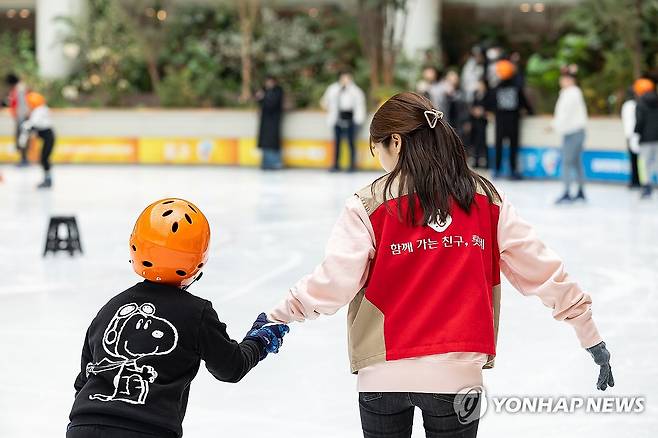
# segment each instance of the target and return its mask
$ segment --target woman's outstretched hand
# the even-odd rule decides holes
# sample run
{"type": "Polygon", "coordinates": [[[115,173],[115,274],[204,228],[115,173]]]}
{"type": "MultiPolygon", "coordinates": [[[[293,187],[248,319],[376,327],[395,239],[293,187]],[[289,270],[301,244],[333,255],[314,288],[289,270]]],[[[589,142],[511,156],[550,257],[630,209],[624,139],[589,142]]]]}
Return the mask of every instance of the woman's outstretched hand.
{"type": "Polygon", "coordinates": [[[609,362],[611,356],[609,351],[608,351],[604,342],[599,342],[601,343],[586,349],[592,356],[596,364],[600,366],[600,371],[597,383],[597,389],[604,391],[609,387],[607,386],[614,387],[614,380],[609,362]]]}
{"type": "Polygon", "coordinates": [[[269,321],[265,313],[259,314],[252,327],[245,339],[251,339],[259,341],[263,344],[265,353],[262,359],[269,353],[277,354],[283,342],[283,338],[289,331],[288,325],[269,321]]]}

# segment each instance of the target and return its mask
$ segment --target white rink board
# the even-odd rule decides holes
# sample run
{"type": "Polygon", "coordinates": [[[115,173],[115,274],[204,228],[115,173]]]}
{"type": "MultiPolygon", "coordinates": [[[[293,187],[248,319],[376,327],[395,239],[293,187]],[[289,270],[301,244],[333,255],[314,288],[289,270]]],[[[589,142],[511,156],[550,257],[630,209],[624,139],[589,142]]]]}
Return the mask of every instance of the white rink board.
{"type": "MultiPolygon", "coordinates": [[[[294,281],[311,270],[323,254],[324,243],[346,197],[378,175],[373,173],[331,175],[320,171],[290,171],[271,173],[232,168],[63,166],[54,168],[55,189],[50,193],[33,190],[41,175],[37,166],[24,170],[1,166],[5,182],[0,185],[0,362],[0,438],[63,437],[73,396],[73,381],[77,372],[85,330],[96,312],[110,297],[138,281],[128,262],[128,237],[135,218],[148,203],[163,196],[185,196],[200,206],[209,218],[213,230],[212,252],[203,278],[190,291],[211,300],[234,337],[241,338],[257,314],[275,304],[294,281]],[[86,255],[72,259],[65,255],[41,259],[48,217],[57,214],[76,214],[86,255]]],[[[569,272],[593,295],[595,319],[613,355],[612,364],[617,386],[604,395],[642,395],[648,399],[643,414],[579,414],[573,415],[487,414],[480,424],[479,437],[655,437],[658,430],[658,382],[656,338],[658,331],[658,198],[640,203],[637,193],[620,186],[588,185],[589,205],[558,208],[551,205],[562,189],[558,182],[500,182],[499,187],[506,192],[523,216],[535,224],[540,235],[565,259],[569,272]]],[[[237,385],[218,383],[203,369],[192,386],[185,426],[185,437],[361,437],[354,378],[349,372],[346,351],[345,309],[335,316],[293,326],[280,355],[270,357],[237,385]]],[[[588,354],[580,348],[571,327],[551,320],[551,312],[536,299],[523,297],[504,282],[497,368],[485,372],[485,384],[492,395],[603,395],[595,390],[596,368],[588,354]]],[[[423,436],[421,418],[417,415],[414,436],[423,436]]]]}

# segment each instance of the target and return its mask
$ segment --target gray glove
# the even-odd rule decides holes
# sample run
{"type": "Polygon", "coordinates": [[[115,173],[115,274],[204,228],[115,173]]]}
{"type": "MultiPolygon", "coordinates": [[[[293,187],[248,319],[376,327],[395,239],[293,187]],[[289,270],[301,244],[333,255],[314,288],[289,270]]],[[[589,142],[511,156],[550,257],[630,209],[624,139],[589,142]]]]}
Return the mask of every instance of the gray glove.
{"type": "Polygon", "coordinates": [[[600,366],[600,371],[597,383],[597,389],[604,391],[606,390],[608,386],[614,387],[614,379],[611,371],[611,367],[609,362],[611,356],[609,351],[607,350],[604,342],[599,342],[601,343],[586,349],[592,356],[596,364],[600,366]]]}

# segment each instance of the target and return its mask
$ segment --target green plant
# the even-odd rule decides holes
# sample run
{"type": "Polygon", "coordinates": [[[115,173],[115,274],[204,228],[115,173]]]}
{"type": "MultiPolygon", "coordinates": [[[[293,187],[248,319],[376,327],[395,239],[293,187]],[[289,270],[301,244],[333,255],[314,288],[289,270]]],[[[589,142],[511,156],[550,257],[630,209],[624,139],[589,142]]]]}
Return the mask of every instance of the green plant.
{"type": "Polygon", "coordinates": [[[553,52],[542,56],[539,52],[531,55],[527,62],[526,71],[528,84],[537,92],[537,111],[542,112],[552,112],[559,90],[559,83],[560,69],[568,65],[574,64],[579,66],[579,76],[586,77],[591,73],[590,63],[593,57],[592,49],[588,37],[571,33],[561,37],[553,48],[553,52]]]}
{"type": "Polygon", "coordinates": [[[29,81],[36,79],[38,75],[38,70],[34,50],[34,39],[32,34],[26,31],[22,31],[16,34],[5,32],[0,33],[0,76],[4,77],[11,72],[15,73],[29,81]]]}

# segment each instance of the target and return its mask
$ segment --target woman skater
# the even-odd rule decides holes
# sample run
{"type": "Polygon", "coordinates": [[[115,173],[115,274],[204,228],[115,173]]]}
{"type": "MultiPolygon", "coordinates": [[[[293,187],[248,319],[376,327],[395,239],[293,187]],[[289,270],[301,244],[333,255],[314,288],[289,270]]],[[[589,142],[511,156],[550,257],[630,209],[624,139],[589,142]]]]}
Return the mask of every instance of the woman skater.
{"type": "Polygon", "coordinates": [[[460,389],[482,385],[482,368],[491,368],[496,352],[501,270],[523,295],[536,295],[553,310],[553,317],[573,325],[581,345],[589,350],[600,367],[598,389],[613,385],[608,353],[592,318],[590,297],[566,274],[562,261],[537,238],[529,224],[521,220],[507,198],[499,195],[491,183],[468,168],[463,144],[428,99],[414,93],[402,93],[391,98],[375,113],[370,129],[371,147],[388,173],[349,198],[330,238],[324,261],[309,275],[301,279],[269,314],[269,320],[282,322],[299,321],[332,314],[349,303],[348,324],[351,371],[358,374],[359,403],[364,437],[410,438],[415,407],[421,408],[428,437],[476,437],[478,424],[477,415],[461,422],[453,404],[460,389]]]}

